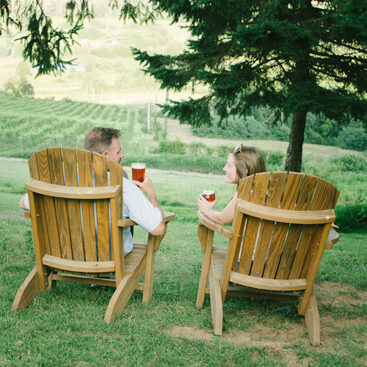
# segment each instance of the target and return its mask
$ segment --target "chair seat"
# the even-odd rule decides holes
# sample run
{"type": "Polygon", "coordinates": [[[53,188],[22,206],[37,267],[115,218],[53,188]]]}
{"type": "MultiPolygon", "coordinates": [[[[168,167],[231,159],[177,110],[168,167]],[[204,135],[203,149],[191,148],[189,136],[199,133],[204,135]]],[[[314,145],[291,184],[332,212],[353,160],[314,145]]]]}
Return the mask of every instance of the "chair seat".
{"type": "Polygon", "coordinates": [[[125,269],[127,274],[133,273],[135,270],[144,259],[147,251],[147,244],[143,243],[134,243],[134,245],[133,249],[125,258],[125,269]]]}

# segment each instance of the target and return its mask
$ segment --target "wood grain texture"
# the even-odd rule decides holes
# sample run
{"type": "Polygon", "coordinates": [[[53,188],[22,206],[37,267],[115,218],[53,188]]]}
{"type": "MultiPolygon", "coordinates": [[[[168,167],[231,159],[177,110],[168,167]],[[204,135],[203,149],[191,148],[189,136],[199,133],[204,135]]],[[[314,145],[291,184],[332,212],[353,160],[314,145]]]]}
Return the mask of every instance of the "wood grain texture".
{"type": "MultiPolygon", "coordinates": [[[[255,247],[258,238],[258,234],[260,226],[260,219],[252,217],[248,217],[247,222],[243,243],[242,251],[239,264],[238,271],[245,274],[250,274],[251,265],[255,247]]],[[[251,198],[251,203],[263,205],[265,200],[268,188],[270,177],[270,172],[265,174],[257,175],[254,178],[255,181],[251,198]]]]}
{"type": "MultiPolygon", "coordinates": [[[[81,203],[84,240],[84,245],[85,261],[97,261],[96,238],[95,223],[94,204],[93,200],[83,200],[81,203]]],[[[87,151],[77,151],[78,161],[79,185],[86,187],[93,187],[93,183],[91,153],[87,151]]]]}
{"type": "MultiPolygon", "coordinates": [[[[95,204],[96,209],[97,225],[97,232],[98,254],[98,258],[103,261],[110,259],[110,247],[109,224],[110,222],[108,206],[108,200],[98,200],[95,204]]],[[[97,154],[93,154],[93,158],[94,178],[96,187],[104,187],[108,186],[107,175],[107,160],[103,157],[97,154]]]]}
{"type": "MultiPolygon", "coordinates": [[[[80,260],[84,260],[83,237],[81,219],[81,211],[80,200],[70,200],[70,198],[67,202],[67,209],[69,217],[69,222],[70,234],[72,253],[72,259],[82,261],[80,260]]],[[[77,161],[76,150],[67,148],[62,148],[63,163],[64,171],[65,185],[72,187],[79,187],[78,178],[77,161]]]]}

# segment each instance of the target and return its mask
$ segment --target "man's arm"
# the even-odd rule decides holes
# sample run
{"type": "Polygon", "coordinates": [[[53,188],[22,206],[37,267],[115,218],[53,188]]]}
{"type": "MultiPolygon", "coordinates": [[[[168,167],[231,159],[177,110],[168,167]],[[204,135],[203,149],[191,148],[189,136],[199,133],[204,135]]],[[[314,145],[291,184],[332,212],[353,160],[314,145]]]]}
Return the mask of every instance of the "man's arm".
{"type": "Polygon", "coordinates": [[[148,177],[146,175],[143,182],[135,181],[133,181],[135,184],[137,186],[146,193],[147,196],[152,205],[160,210],[162,217],[162,219],[160,223],[154,230],[150,232],[153,235],[161,235],[163,234],[165,229],[164,216],[163,212],[157,199],[157,196],[153,187],[151,179],[148,177]]]}

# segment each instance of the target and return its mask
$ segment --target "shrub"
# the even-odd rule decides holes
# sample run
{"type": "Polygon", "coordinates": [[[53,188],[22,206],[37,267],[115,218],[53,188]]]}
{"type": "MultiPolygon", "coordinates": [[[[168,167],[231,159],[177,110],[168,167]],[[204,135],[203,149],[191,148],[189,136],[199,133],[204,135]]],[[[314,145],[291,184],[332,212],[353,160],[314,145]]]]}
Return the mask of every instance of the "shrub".
{"type": "Polygon", "coordinates": [[[177,140],[175,141],[174,141],[163,140],[159,142],[159,146],[151,151],[154,153],[165,153],[180,154],[184,154],[186,153],[186,149],[185,144],[177,140]]]}
{"type": "Polygon", "coordinates": [[[360,203],[362,204],[346,205],[337,205],[335,210],[336,216],[336,222],[340,228],[340,231],[346,232],[356,230],[365,230],[367,227],[367,203],[360,203]]]}
{"type": "Polygon", "coordinates": [[[345,154],[347,155],[343,155],[332,158],[330,162],[334,169],[340,170],[342,172],[366,172],[367,170],[367,157],[363,155],[345,154]]]}
{"type": "Polygon", "coordinates": [[[360,124],[352,124],[347,126],[339,133],[337,141],[339,146],[343,148],[362,151],[367,149],[367,133],[365,128],[360,124]]]}

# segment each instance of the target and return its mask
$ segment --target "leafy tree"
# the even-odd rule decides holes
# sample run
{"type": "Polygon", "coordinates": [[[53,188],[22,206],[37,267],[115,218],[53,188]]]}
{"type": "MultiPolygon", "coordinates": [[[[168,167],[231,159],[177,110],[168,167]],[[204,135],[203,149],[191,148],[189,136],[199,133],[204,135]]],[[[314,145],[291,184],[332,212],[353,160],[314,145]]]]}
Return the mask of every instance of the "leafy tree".
{"type": "Polygon", "coordinates": [[[30,97],[34,96],[34,89],[31,83],[30,84],[24,76],[19,76],[21,77],[12,77],[7,80],[4,85],[4,88],[5,92],[13,94],[17,96],[24,97],[30,97]]]}
{"type": "MultiPolygon", "coordinates": [[[[192,35],[184,52],[176,56],[154,55],[135,49],[135,57],[145,65],[146,71],[159,81],[162,88],[181,90],[199,83],[208,86],[208,94],[201,98],[178,102],[173,101],[165,109],[172,115],[195,126],[211,123],[211,116],[214,110],[223,120],[229,115],[247,115],[253,106],[266,106],[276,111],[275,119],[292,115],[292,121],[285,169],[297,171],[301,169],[304,135],[307,113],[312,112],[346,123],[352,118],[367,121],[366,91],[367,87],[367,0],[275,0],[271,1],[265,0],[166,0],[111,0],[111,6],[120,10],[120,18],[146,22],[153,19],[156,14],[165,13],[175,22],[184,21],[192,35]]],[[[0,0],[0,32],[12,25],[26,32],[20,39],[24,46],[23,56],[38,68],[38,74],[63,71],[64,65],[73,62],[64,56],[71,52],[76,36],[83,26],[84,19],[92,19],[92,0],[68,0],[65,4],[65,15],[69,28],[61,29],[54,26],[50,17],[45,14],[41,0],[30,0],[26,2],[14,2],[14,8],[10,9],[10,0],[0,0]]]]}

